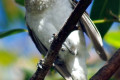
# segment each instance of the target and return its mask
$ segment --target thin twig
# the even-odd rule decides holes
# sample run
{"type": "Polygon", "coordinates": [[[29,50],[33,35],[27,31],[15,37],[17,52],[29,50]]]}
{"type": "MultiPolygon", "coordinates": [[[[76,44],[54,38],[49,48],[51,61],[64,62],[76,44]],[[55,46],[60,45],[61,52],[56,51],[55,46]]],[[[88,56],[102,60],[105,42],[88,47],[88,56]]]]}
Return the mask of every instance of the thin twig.
{"type": "Polygon", "coordinates": [[[94,20],[93,22],[96,24],[104,23],[115,22],[120,22],[119,20],[115,19],[101,19],[99,20],[94,20]]]}
{"type": "Polygon", "coordinates": [[[67,21],[58,34],[59,35],[56,35],[53,41],[47,54],[45,58],[43,63],[41,65],[42,68],[39,68],[39,66],[35,73],[30,80],[44,80],[45,77],[53,63],[58,54],[60,49],[62,45],[62,44],[68,36],[74,29],[74,27],[84,12],[91,2],[93,0],[80,0],[80,1],[73,12],[72,13],[70,17],[69,17],[67,21]]]}

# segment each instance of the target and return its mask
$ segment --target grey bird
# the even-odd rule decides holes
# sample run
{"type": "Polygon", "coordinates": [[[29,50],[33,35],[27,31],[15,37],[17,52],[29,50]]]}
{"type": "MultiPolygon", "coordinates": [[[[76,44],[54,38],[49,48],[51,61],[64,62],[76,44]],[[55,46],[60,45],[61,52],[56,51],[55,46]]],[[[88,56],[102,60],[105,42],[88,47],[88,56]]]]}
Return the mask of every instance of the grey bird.
{"type": "MultiPolygon", "coordinates": [[[[104,60],[107,60],[107,58],[104,50],[103,47],[102,39],[96,27],[86,12],[82,15],[82,16],[77,25],[78,26],[80,27],[80,30],[78,30],[71,32],[71,33],[63,44],[58,56],[54,63],[54,66],[57,71],[67,80],[87,80],[87,72],[86,61],[88,54],[86,47],[85,41],[84,32],[88,35],[91,40],[92,41],[96,51],[100,57],[104,60]]],[[[26,14],[26,22],[28,29],[30,35],[38,50],[45,56],[50,46],[53,39],[53,34],[54,34],[58,33],[61,28],[64,24],[67,19],[68,18],[75,7],[76,5],[76,1],[74,0],[25,0],[26,14]]]]}

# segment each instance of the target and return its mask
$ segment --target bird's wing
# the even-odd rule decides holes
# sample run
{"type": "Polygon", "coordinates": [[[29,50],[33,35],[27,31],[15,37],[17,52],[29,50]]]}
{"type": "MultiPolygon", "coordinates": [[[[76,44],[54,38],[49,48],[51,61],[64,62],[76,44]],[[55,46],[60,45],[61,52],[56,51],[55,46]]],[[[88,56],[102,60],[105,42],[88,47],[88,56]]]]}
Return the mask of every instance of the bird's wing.
{"type": "Polygon", "coordinates": [[[41,53],[45,56],[48,50],[42,43],[38,38],[37,36],[36,38],[36,35],[34,31],[30,29],[29,25],[27,25],[29,34],[31,37],[36,46],[40,53],[41,53]]]}
{"type": "Polygon", "coordinates": [[[95,25],[90,18],[86,13],[84,13],[81,18],[80,21],[83,26],[84,24],[84,28],[87,34],[91,40],[97,53],[102,59],[106,61],[107,59],[106,53],[103,47],[103,44],[101,36],[95,25]]]}
{"type": "MultiPolygon", "coordinates": [[[[80,25],[85,33],[86,33],[91,40],[94,46],[97,53],[100,57],[101,58],[106,61],[107,59],[106,53],[104,49],[103,48],[103,44],[101,36],[95,25],[90,18],[86,12],[84,12],[80,20],[79,21],[81,25],[80,25]]],[[[77,2],[78,1],[72,0],[70,0],[70,1],[74,8],[76,6],[77,2]]]]}
{"type": "MultiPolygon", "coordinates": [[[[31,30],[28,24],[27,24],[29,35],[30,35],[38,50],[45,56],[46,55],[48,50],[42,43],[38,38],[35,33],[32,29],[31,30]]],[[[62,75],[64,79],[65,78],[67,80],[72,80],[72,78],[65,65],[62,63],[60,61],[60,64],[58,59],[56,59],[56,60],[53,67],[61,74],[61,77],[62,75]],[[57,61],[58,61],[58,62],[57,63],[57,61]]]]}

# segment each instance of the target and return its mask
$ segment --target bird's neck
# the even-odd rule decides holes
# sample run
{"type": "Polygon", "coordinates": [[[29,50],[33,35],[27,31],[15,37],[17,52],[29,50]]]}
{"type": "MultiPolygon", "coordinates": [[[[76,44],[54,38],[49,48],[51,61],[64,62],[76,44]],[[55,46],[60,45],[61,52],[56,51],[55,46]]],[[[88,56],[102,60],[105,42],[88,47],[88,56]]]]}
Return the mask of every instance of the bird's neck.
{"type": "Polygon", "coordinates": [[[61,4],[65,4],[69,2],[69,0],[25,0],[25,5],[27,13],[28,12],[34,12],[32,13],[37,12],[41,12],[46,9],[50,7],[55,5],[56,3],[59,4],[57,3],[61,4]]]}
{"type": "Polygon", "coordinates": [[[25,6],[27,11],[30,12],[35,11],[39,11],[44,10],[44,9],[49,7],[53,5],[52,4],[56,1],[54,0],[25,0],[25,6]]]}

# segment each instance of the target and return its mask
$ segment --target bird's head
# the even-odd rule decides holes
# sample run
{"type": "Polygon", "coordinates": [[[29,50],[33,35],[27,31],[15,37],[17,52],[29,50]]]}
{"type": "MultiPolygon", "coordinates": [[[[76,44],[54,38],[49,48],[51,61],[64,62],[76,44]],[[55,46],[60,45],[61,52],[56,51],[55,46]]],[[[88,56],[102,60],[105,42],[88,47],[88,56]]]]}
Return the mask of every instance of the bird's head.
{"type": "Polygon", "coordinates": [[[51,6],[53,5],[51,4],[53,4],[55,0],[25,0],[25,5],[27,13],[28,12],[36,13],[34,12],[40,12],[45,9],[51,6]]]}

